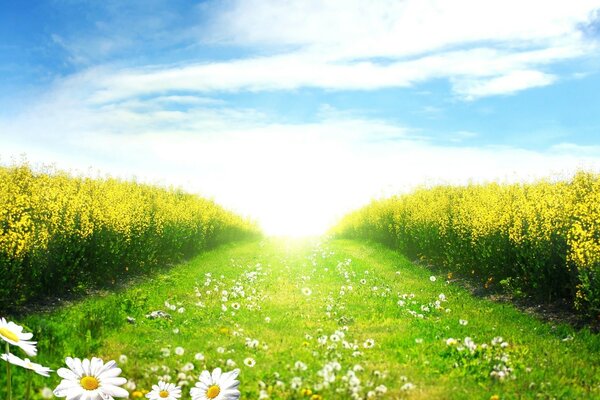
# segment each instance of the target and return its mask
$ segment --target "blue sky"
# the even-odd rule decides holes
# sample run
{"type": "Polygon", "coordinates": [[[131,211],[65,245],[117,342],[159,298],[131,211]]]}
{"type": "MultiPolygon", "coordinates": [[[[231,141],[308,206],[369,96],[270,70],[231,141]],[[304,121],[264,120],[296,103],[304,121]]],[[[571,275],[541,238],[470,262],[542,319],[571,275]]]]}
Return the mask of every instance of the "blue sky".
{"type": "Polygon", "coordinates": [[[543,176],[568,175],[578,168],[600,170],[600,1],[584,0],[569,4],[563,1],[439,1],[403,0],[278,1],[268,0],[99,2],[59,0],[32,2],[1,2],[0,30],[0,162],[7,163],[23,154],[35,165],[53,163],[62,170],[95,171],[167,185],[172,184],[206,195],[237,211],[259,219],[269,233],[314,233],[323,231],[336,217],[377,197],[405,191],[419,184],[497,180],[528,180],[543,176]]]}

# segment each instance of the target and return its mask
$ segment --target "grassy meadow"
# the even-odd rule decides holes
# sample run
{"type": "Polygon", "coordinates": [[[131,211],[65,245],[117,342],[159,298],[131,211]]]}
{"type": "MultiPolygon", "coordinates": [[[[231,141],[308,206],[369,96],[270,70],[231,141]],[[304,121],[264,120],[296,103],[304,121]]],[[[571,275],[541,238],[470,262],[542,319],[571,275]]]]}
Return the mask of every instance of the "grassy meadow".
{"type": "MultiPolygon", "coordinates": [[[[598,310],[598,232],[600,177],[582,173],[569,182],[432,188],[377,202],[347,216],[328,238],[299,240],[264,238],[256,225],[208,200],[176,190],[105,178],[79,178],[56,172],[35,172],[25,165],[0,169],[0,278],[0,316],[24,327],[24,334],[0,319],[0,338],[10,351],[31,333],[39,351],[33,361],[57,372],[69,357],[115,360],[123,375],[118,380],[130,399],[143,398],[160,380],[182,387],[183,398],[227,400],[235,399],[206,388],[204,397],[189,392],[206,370],[239,371],[241,399],[567,399],[600,398],[600,337],[589,328],[577,329],[567,324],[543,322],[511,305],[474,296],[456,277],[468,276],[475,285],[505,290],[541,301],[566,297],[585,318],[594,318],[598,310]],[[49,298],[57,302],[50,306],[43,304],[49,298]]],[[[53,398],[52,389],[64,384],[55,372],[46,378],[16,366],[0,373],[0,380],[12,381],[12,400],[53,398]]],[[[97,379],[86,373],[73,383],[85,400],[96,400],[97,379]]],[[[0,383],[0,399],[9,398],[8,388],[0,383]]]]}
{"type": "MultiPolygon", "coordinates": [[[[39,354],[36,361],[55,370],[64,365],[65,356],[92,357],[117,360],[132,398],[139,398],[160,379],[181,385],[186,398],[201,370],[240,368],[240,390],[242,399],[529,399],[546,398],[567,399],[600,398],[600,337],[585,329],[577,331],[567,325],[554,325],[537,320],[509,305],[473,297],[468,291],[381,245],[346,240],[306,241],[261,240],[221,246],[165,271],[129,280],[122,290],[98,294],[50,311],[36,312],[14,318],[39,340],[39,354]],[[145,316],[160,309],[170,317],[151,319],[145,316]]],[[[34,378],[35,398],[40,399],[44,387],[55,388],[60,378],[34,378]]],[[[25,371],[15,370],[13,380],[17,399],[24,389],[25,371]]]]}

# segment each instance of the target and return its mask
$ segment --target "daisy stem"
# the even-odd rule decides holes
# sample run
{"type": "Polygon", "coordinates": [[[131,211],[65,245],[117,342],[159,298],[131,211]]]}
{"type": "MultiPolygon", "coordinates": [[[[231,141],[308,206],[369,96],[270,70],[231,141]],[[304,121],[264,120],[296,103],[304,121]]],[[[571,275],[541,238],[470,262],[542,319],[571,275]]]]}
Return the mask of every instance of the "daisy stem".
{"type": "MultiPolygon", "coordinates": [[[[9,363],[7,359],[6,365],[7,363],[7,398],[8,400],[12,400],[11,375],[10,361],[9,363]]],[[[9,343],[7,341],[6,346],[6,354],[9,355],[10,353],[9,343]]]]}
{"type": "Polygon", "coordinates": [[[29,371],[27,371],[27,377],[26,396],[26,400],[29,400],[30,398],[31,386],[32,377],[32,373],[29,369],[29,371]]]}

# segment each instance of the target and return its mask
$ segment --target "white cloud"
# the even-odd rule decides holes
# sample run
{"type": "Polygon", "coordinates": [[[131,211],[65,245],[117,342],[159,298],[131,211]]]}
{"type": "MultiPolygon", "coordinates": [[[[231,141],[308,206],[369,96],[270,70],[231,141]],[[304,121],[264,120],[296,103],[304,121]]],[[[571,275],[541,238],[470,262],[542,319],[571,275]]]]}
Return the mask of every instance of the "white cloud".
{"type": "Polygon", "coordinates": [[[511,94],[518,91],[529,88],[545,86],[552,84],[557,78],[555,75],[547,74],[537,71],[525,70],[523,71],[513,71],[505,75],[486,80],[465,80],[457,82],[454,86],[455,91],[460,95],[465,97],[468,100],[473,100],[482,97],[501,94],[511,94]]]}
{"type": "Polygon", "coordinates": [[[532,0],[525,2],[517,0],[495,1],[487,0],[403,0],[336,0],[324,2],[317,0],[295,0],[282,2],[277,0],[236,0],[226,2],[217,9],[210,38],[217,42],[229,42],[241,45],[302,46],[317,51],[343,55],[347,58],[378,57],[397,57],[437,50],[446,47],[486,41],[524,45],[539,44],[552,46],[552,43],[579,40],[577,25],[590,19],[594,10],[600,6],[597,0],[581,0],[572,4],[559,0],[532,0]]]}
{"type": "MultiPolygon", "coordinates": [[[[406,87],[437,78],[449,79],[456,94],[471,99],[493,95],[508,94],[534,87],[548,85],[561,78],[551,70],[554,64],[599,54],[597,45],[580,30],[595,18],[594,10],[600,7],[600,0],[582,0],[572,4],[561,1],[480,1],[364,0],[315,1],[233,0],[208,4],[210,29],[204,31],[202,39],[215,45],[234,44],[258,49],[251,56],[218,62],[186,63],[125,69],[116,67],[106,67],[87,70],[61,84],[84,87],[90,92],[86,99],[101,103],[158,93],[168,96],[180,96],[182,92],[256,91],[289,90],[305,87],[313,87],[331,90],[372,90],[394,87],[406,87]]],[[[54,34],[54,41],[67,46],[62,38],[54,34]]]]}

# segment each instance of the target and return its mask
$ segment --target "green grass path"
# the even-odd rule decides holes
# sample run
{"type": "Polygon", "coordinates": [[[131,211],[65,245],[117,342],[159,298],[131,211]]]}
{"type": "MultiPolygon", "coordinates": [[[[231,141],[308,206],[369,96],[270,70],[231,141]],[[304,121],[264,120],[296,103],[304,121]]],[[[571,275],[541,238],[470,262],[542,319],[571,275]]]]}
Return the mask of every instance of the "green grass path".
{"type": "MultiPolygon", "coordinates": [[[[348,241],[300,242],[277,240],[267,240],[220,247],[166,272],[131,283],[125,291],[100,295],[47,314],[31,315],[17,321],[32,329],[40,343],[40,355],[35,360],[54,369],[61,367],[64,356],[84,357],[99,356],[107,360],[127,356],[127,362],[120,362],[124,375],[140,389],[147,389],[161,377],[192,386],[203,368],[239,369],[243,399],[311,399],[301,392],[305,388],[325,399],[367,398],[370,392],[373,398],[450,399],[489,399],[496,394],[500,399],[533,398],[600,398],[600,338],[588,332],[540,322],[508,305],[475,298],[459,286],[447,283],[444,275],[431,278],[431,272],[380,246],[348,241]],[[147,319],[145,315],[158,309],[170,313],[171,319],[147,319]],[[127,322],[126,317],[136,318],[134,325],[127,322]]],[[[34,379],[36,387],[56,387],[58,376],[34,379]]],[[[17,370],[17,392],[21,390],[23,374],[17,370]]]]}

